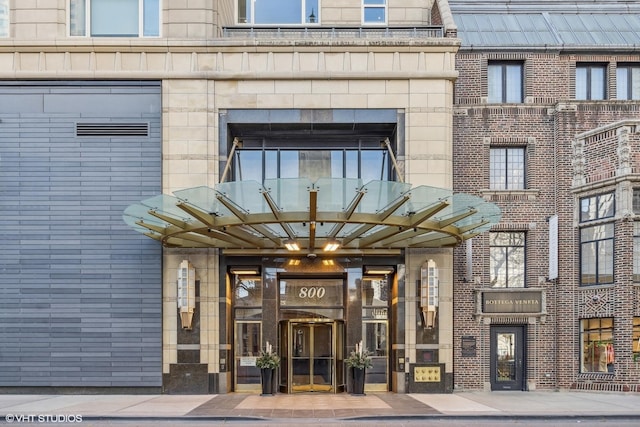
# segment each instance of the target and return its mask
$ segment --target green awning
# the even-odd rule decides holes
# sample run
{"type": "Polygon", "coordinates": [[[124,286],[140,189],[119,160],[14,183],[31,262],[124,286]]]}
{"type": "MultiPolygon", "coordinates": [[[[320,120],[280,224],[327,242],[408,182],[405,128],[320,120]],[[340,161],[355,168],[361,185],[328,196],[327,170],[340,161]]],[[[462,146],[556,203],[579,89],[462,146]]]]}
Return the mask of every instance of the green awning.
{"type": "Polygon", "coordinates": [[[227,255],[265,255],[292,254],[285,247],[285,243],[295,242],[300,246],[299,254],[321,254],[326,242],[336,242],[338,247],[334,254],[396,254],[405,248],[452,247],[487,230],[500,220],[501,212],[497,206],[479,197],[466,194],[455,194],[450,190],[425,186],[411,188],[411,184],[392,181],[372,181],[363,186],[359,179],[321,178],[315,182],[302,178],[265,180],[264,184],[254,181],[238,181],[221,183],[214,188],[198,187],[177,191],[173,195],[158,195],[127,207],[123,216],[125,222],[141,233],[160,241],[167,247],[200,248],[219,248],[227,255]]]}

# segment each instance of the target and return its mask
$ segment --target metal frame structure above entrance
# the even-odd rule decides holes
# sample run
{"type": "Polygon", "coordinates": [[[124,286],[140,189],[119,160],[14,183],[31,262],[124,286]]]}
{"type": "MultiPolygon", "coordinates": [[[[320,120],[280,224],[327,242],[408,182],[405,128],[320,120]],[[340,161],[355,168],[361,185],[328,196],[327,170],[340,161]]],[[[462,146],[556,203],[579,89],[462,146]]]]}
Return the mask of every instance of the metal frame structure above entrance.
{"type": "Polygon", "coordinates": [[[195,248],[210,247],[221,249],[225,255],[291,255],[284,245],[295,241],[301,255],[320,254],[327,242],[336,242],[338,247],[331,255],[394,255],[406,248],[426,248],[454,246],[487,230],[501,218],[500,208],[479,197],[466,194],[455,194],[450,190],[425,186],[412,187],[411,184],[392,181],[371,181],[364,185],[359,179],[341,178],[321,178],[315,182],[302,178],[267,179],[263,184],[253,181],[237,181],[218,184],[215,188],[199,187],[177,191],[172,195],[159,195],[130,206],[124,212],[123,219],[136,230],[171,247],[195,248]]]}

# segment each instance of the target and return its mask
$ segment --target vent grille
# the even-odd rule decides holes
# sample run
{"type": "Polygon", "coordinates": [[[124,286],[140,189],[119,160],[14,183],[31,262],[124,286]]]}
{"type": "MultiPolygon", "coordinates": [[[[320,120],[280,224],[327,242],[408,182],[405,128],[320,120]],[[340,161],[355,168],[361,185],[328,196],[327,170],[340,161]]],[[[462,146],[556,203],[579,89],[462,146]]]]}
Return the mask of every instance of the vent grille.
{"type": "Polygon", "coordinates": [[[109,137],[116,136],[149,136],[149,123],[76,123],[76,136],[93,136],[100,137],[105,136],[109,137]]]}

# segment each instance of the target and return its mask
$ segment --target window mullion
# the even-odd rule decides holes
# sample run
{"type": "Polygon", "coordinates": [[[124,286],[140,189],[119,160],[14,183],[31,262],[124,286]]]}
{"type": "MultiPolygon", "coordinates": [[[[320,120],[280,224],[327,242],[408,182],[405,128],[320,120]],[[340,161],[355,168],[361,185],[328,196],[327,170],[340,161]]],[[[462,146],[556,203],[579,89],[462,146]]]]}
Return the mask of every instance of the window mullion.
{"type": "Polygon", "coordinates": [[[505,272],[505,288],[510,288],[510,258],[512,255],[511,247],[507,246],[506,248],[505,246],[505,260],[504,264],[505,272]]]}
{"type": "Polygon", "coordinates": [[[91,37],[92,35],[91,21],[92,7],[92,0],[85,0],[85,36],[87,37],[91,37]]]}
{"type": "Polygon", "coordinates": [[[595,244],[594,253],[594,272],[593,272],[595,284],[593,285],[599,285],[600,283],[600,274],[599,270],[600,256],[600,241],[597,240],[593,243],[595,244]]]}
{"type": "Polygon", "coordinates": [[[144,0],[138,0],[138,37],[140,37],[144,36],[144,0]]]}
{"type": "Polygon", "coordinates": [[[501,66],[502,74],[502,93],[501,95],[503,104],[504,103],[506,103],[508,98],[508,75],[507,66],[508,65],[504,64],[501,66]]]}
{"type": "Polygon", "coordinates": [[[504,189],[506,190],[510,189],[509,182],[509,152],[508,148],[504,148],[504,189]]]}

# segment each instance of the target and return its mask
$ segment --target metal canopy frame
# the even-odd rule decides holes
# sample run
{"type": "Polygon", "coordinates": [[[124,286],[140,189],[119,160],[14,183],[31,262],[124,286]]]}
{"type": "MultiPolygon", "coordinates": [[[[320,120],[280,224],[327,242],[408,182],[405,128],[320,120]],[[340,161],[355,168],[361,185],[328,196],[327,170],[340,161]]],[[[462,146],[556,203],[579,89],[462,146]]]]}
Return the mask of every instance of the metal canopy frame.
{"type": "Polygon", "coordinates": [[[313,183],[304,178],[267,180],[262,184],[255,181],[238,181],[218,184],[215,188],[199,187],[177,191],[172,195],[155,196],[128,207],[123,214],[124,220],[137,231],[161,242],[165,247],[199,248],[218,248],[226,255],[267,256],[292,255],[285,247],[285,242],[295,240],[300,247],[299,255],[322,255],[325,243],[336,240],[340,246],[330,255],[396,255],[406,248],[452,247],[487,230],[501,219],[500,209],[495,205],[479,197],[465,194],[455,194],[449,190],[425,186],[411,188],[411,184],[392,181],[372,181],[364,185],[358,179],[338,178],[322,178],[313,183]]]}

